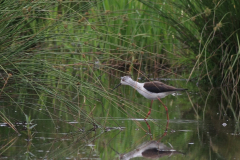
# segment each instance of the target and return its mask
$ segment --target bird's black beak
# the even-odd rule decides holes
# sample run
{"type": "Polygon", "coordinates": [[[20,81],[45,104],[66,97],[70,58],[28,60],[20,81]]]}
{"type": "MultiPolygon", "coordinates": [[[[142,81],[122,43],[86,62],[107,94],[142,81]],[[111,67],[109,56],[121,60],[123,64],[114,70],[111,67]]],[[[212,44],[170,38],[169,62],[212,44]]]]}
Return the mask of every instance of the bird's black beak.
{"type": "Polygon", "coordinates": [[[120,82],[117,86],[112,89],[112,91],[119,87],[121,84],[120,82]]]}

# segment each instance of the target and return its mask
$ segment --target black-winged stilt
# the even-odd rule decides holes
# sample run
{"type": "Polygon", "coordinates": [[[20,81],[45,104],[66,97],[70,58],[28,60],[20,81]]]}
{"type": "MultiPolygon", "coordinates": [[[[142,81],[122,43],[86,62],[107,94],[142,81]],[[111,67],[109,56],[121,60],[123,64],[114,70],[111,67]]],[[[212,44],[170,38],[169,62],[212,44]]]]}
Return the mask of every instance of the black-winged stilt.
{"type": "Polygon", "coordinates": [[[121,77],[121,81],[113,90],[120,86],[121,85],[128,85],[134,88],[135,89],[142,95],[146,98],[151,100],[151,104],[150,109],[145,119],[150,115],[153,101],[154,100],[158,99],[162,104],[164,106],[167,113],[167,120],[169,120],[168,112],[168,108],[165,106],[161,100],[161,99],[170,94],[172,94],[177,91],[181,91],[186,90],[188,89],[177,88],[170,86],[158,81],[154,81],[150,82],[140,83],[131,79],[131,77],[127,76],[123,76],[125,77],[121,77]]]}

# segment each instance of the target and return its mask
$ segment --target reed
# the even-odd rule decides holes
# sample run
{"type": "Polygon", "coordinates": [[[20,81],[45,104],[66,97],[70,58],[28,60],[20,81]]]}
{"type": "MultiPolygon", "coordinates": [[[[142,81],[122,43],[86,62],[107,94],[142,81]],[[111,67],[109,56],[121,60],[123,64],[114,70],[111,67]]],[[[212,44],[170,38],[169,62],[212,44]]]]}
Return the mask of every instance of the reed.
{"type": "Polygon", "coordinates": [[[236,1],[227,1],[223,0],[217,1],[210,1],[205,0],[201,1],[180,1],[177,5],[179,9],[183,11],[183,15],[180,22],[175,26],[182,29],[178,30],[179,36],[193,52],[196,55],[194,67],[192,69],[189,79],[191,78],[194,72],[195,72],[198,77],[199,81],[202,79],[208,79],[211,85],[217,86],[220,84],[223,86],[228,85],[237,86],[239,82],[239,71],[238,67],[239,55],[239,40],[238,36],[240,31],[237,25],[240,21],[238,8],[240,5],[240,3],[236,1]]]}

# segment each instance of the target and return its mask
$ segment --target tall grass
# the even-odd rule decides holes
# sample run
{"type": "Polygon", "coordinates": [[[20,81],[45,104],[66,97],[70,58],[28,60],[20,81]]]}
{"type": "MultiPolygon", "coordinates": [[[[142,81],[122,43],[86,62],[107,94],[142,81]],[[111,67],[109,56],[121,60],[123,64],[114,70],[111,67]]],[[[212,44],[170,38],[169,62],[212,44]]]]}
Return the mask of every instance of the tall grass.
{"type": "Polygon", "coordinates": [[[237,8],[239,8],[239,2],[231,0],[229,1],[224,0],[214,1],[209,1],[205,0],[201,1],[193,1],[187,0],[171,2],[166,4],[164,3],[158,3],[151,1],[146,1],[138,0],[148,6],[156,13],[165,20],[166,24],[173,29],[173,35],[179,40],[180,48],[183,49],[180,53],[184,55],[180,59],[184,62],[190,64],[189,61],[195,63],[190,74],[189,79],[192,77],[198,77],[198,80],[208,79],[211,85],[215,84],[230,85],[237,86],[239,82],[239,71],[238,67],[239,55],[239,29],[238,25],[240,20],[239,17],[239,12],[237,8]],[[166,5],[170,5],[173,9],[169,9],[166,5]]]}
{"type": "Polygon", "coordinates": [[[166,75],[174,73],[173,69],[184,65],[193,66],[189,79],[194,76],[200,79],[207,77],[212,85],[219,80],[223,84],[232,84],[237,87],[239,81],[238,64],[238,28],[234,24],[238,22],[238,13],[237,8],[239,3],[232,1],[201,1],[197,2],[187,1],[172,2],[144,1],[106,1],[82,2],[40,2],[14,1],[1,1],[0,38],[1,58],[1,89],[0,96],[16,105],[22,113],[23,117],[26,113],[21,107],[20,102],[16,102],[13,97],[18,93],[23,92],[27,95],[35,96],[35,103],[39,104],[50,118],[58,117],[55,106],[61,106],[60,112],[66,112],[73,117],[81,113],[91,123],[96,123],[83,108],[87,100],[94,105],[92,100],[97,101],[94,97],[91,97],[91,93],[99,94],[110,102],[118,105],[122,103],[111,98],[112,94],[106,86],[104,76],[109,75],[121,68],[125,68],[124,75],[137,71],[139,75],[147,76],[148,69],[153,67],[157,71],[166,75]],[[46,103],[50,103],[54,108],[49,109],[46,103]],[[171,70],[165,67],[172,66],[171,70]]]}
{"type": "Polygon", "coordinates": [[[205,0],[201,1],[181,1],[176,5],[182,10],[183,14],[181,20],[176,26],[180,28],[179,32],[179,36],[185,41],[187,46],[193,50],[196,57],[195,64],[189,77],[190,78],[195,71],[200,79],[207,78],[212,85],[217,85],[221,82],[221,85],[231,85],[236,87],[239,82],[239,67],[238,63],[239,59],[239,40],[238,36],[240,32],[238,25],[240,21],[240,14],[237,8],[239,8],[240,4],[238,1],[231,0],[229,1],[224,0],[214,1],[210,1],[205,0]]]}
{"type": "MultiPolygon", "coordinates": [[[[21,112],[22,118],[29,114],[33,114],[37,115],[38,109],[52,119],[58,118],[62,112],[67,112],[66,116],[74,118],[83,116],[84,121],[98,125],[89,114],[94,107],[87,111],[84,106],[87,101],[94,105],[98,100],[91,96],[92,93],[99,94],[111,103],[116,104],[123,103],[111,98],[112,93],[108,92],[109,88],[105,86],[106,81],[102,78],[118,68],[123,68],[127,69],[125,74],[132,73],[136,71],[153,66],[158,70],[169,62],[161,53],[172,53],[173,47],[168,43],[172,43],[173,39],[168,37],[168,27],[162,24],[157,14],[148,13],[147,7],[138,2],[118,1],[114,1],[116,5],[112,5],[113,1],[79,2],[67,2],[62,1],[56,2],[49,1],[43,2],[13,1],[1,1],[1,20],[0,24],[1,28],[0,34],[1,40],[0,44],[1,52],[0,56],[1,62],[1,96],[4,100],[5,104],[9,101],[21,112]],[[24,100],[33,98],[32,105],[28,106],[31,110],[25,111],[23,107],[27,102],[24,100]],[[19,96],[19,101],[14,100],[16,96],[19,96]],[[27,113],[32,110],[35,113],[27,113]]],[[[165,70],[167,74],[172,71],[165,70]]],[[[124,101],[125,105],[130,103],[124,101]]]]}

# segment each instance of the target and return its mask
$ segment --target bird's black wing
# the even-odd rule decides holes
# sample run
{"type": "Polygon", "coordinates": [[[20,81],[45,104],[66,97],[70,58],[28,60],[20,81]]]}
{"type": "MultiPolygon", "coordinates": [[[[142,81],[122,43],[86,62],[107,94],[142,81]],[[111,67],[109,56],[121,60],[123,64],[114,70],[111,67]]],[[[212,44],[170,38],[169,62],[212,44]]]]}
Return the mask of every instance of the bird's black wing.
{"type": "Polygon", "coordinates": [[[176,88],[172,86],[170,86],[158,81],[154,81],[152,82],[145,82],[143,87],[150,92],[155,93],[161,93],[165,92],[178,91],[185,90],[187,89],[177,88],[176,88]]]}

